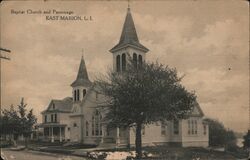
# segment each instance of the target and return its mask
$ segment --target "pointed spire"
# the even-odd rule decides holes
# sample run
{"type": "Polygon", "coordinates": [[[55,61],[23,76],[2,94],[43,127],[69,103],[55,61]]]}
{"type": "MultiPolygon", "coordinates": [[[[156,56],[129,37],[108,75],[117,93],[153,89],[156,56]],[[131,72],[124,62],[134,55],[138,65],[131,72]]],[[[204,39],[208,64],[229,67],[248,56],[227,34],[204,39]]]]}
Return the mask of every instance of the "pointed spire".
{"type": "Polygon", "coordinates": [[[71,84],[72,87],[79,86],[87,86],[91,84],[90,79],[89,81],[87,70],[83,56],[82,54],[82,56],[78,72],[76,80],[71,84]]]}
{"type": "Polygon", "coordinates": [[[141,44],[140,43],[137,34],[135,26],[130,9],[129,0],[128,2],[127,14],[126,16],[122,31],[119,43],[114,47],[110,50],[112,52],[118,49],[122,48],[127,45],[131,45],[140,49],[144,50],[146,52],[149,50],[141,44]]]}
{"type": "Polygon", "coordinates": [[[127,11],[127,13],[123,27],[122,33],[120,39],[120,43],[124,42],[126,43],[131,42],[135,41],[133,42],[139,42],[137,34],[134,23],[130,10],[130,8],[128,8],[127,11]]]}

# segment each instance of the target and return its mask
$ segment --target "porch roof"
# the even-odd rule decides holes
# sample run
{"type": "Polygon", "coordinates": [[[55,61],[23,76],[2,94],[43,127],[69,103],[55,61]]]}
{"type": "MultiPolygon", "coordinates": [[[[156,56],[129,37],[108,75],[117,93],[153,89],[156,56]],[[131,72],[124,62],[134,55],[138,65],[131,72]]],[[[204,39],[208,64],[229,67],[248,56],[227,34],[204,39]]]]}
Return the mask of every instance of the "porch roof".
{"type": "Polygon", "coordinates": [[[64,127],[68,125],[66,124],[52,123],[41,123],[41,125],[40,123],[38,127],[44,128],[45,127],[64,127]]]}

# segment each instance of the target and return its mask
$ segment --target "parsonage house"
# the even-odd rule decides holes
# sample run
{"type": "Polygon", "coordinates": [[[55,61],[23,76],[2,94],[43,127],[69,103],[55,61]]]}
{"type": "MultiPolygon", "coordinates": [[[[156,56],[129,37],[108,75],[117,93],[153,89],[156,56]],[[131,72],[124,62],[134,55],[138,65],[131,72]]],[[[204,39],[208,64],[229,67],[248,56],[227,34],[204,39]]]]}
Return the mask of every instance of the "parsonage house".
{"type": "MultiPolygon", "coordinates": [[[[89,80],[84,58],[82,56],[76,80],[71,84],[72,90],[72,97],[68,97],[61,100],[52,100],[46,110],[42,112],[43,123],[39,126],[43,128],[43,140],[54,142],[55,141],[68,141],[78,143],[99,145],[103,147],[108,146],[120,146],[135,145],[135,128],[131,127],[125,128],[109,128],[107,123],[102,119],[105,115],[104,105],[103,104],[105,98],[106,97],[98,93],[98,87],[94,85],[94,83],[89,80]]],[[[195,146],[208,147],[208,137],[209,133],[208,126],[203,119],[204,115],[198,103],[197,103],[189,117],[189,118],[176,121],[159,122],[154,124],[143,126],[142,133],[142,144],[145,145],[165,144],[170,145],[176,145],[185,147],[190,146],[195,146]]],[[[128,8],[120,39],[117,45],[114,46],[110,51],[113,55],[113,69],[118,72],[121,72],[126,69],[126,65],[129,55],[139,64],[145,60],[145,55],[149,50],[141,44],[137,35],[136,30],[131,13],[130,8],[128,8]]]]}

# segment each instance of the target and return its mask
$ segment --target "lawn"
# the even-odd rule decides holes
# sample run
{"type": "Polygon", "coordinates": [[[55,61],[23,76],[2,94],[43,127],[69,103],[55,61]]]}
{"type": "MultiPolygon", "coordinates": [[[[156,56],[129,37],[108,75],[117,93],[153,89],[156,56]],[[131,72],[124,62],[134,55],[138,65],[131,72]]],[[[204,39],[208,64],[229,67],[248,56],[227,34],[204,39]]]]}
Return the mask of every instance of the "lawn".
{"type": "MultiPolygon", "coordinates": [[[[239,158],[246,158],[247,154],[242,155],[242,154],[233,153],[216,151],[209,149],[202,148],[198,147],[188,147],[186,148],[178,147],[158,146],[153,146],[155,147],[144,147],[143,150],[145,153],[152,154],[156,159],[173,160],[236,160],[239,158]]],[[[125,149],[105,150],[102,151],[106,152],[114,152],[118,151],[120,152],[124,151],[128,152],[130,151],[134,151],[134,147],[130,149],[125,149]]],[[[147,159],[151,159],[153,158],[149,158],[147,159]]]]}

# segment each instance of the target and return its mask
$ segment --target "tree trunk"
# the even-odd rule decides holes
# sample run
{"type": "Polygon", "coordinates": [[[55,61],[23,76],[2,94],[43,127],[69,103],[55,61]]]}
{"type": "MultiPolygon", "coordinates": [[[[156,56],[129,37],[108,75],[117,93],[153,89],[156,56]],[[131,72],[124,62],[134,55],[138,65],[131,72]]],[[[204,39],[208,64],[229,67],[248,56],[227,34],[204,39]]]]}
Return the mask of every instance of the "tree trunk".
{"type": "Polygon", "coordinates": [[[136,157],[137,159],[141,159],[142,157],[142,147],[141,132],[142,124],[141,123],[137,123],[136,128],[136,136],[135,140],[136,148],[136,157]]]}

